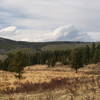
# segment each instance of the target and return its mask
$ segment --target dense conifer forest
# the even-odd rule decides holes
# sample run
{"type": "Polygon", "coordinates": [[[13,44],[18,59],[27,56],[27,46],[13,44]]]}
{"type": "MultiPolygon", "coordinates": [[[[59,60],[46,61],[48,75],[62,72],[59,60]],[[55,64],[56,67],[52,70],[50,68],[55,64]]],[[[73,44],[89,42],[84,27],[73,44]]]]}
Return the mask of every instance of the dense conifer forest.
{"type": "Polygon", "coordinates": [[[33,51],[30,49],[17,50],[7,53],[7,56],[4,61],[0,60],[0,70],[4,70],[18,73],[20,78],[20,76],[23,70],[23,68],[27,66],[39,64],[44,65],[48,65],[48,67],[55,67],[57,63],[59,63],[63,65],[68,65],[74,69],[75,69],[76,73],[77,73],[79,68],[83,67],[88,64],[95,63],[96,63],[100,62],[100,45],[98,45],[94,43],[93,42],[91,46],[87,45],[83,47],[80,47],[72,49],[64,50],[48,51],[33,51]]]}

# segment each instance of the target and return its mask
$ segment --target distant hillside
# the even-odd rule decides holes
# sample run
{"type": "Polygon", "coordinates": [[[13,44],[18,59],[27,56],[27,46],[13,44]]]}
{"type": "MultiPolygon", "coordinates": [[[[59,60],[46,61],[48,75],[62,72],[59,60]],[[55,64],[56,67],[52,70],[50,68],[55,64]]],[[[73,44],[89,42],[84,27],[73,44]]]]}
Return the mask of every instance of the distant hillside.
{"type": "Polygon", "coordinates": [[[25,48],[31,48],[33,50],[64,50],[69,48],[73,48],[86,45],[86,44],[90,44],[91,43],[81,42],[74,42],[62,41],[48,42],[28,42],[16,41],[3,38],[0,38],[0,53],[3,53],[13,50],[25,48]]]}

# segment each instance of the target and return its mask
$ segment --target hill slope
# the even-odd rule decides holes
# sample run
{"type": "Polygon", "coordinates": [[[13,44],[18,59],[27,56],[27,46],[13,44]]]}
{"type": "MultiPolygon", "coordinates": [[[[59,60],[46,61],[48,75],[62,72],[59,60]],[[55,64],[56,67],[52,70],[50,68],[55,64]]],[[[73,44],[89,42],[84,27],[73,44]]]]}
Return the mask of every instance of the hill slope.
{"type": "Polygon", "coordinates": [[[4,53],[12,50],[24,48],[32,48],[34,50],[64,50],[70,48],[76,47],[83,46],[87,44],[91,44],[90,43],[82,42],[76,42],[62,41],[48,42],[28,42],[16,41],[3,38],[0,38],[0,53],[4,53]]]}

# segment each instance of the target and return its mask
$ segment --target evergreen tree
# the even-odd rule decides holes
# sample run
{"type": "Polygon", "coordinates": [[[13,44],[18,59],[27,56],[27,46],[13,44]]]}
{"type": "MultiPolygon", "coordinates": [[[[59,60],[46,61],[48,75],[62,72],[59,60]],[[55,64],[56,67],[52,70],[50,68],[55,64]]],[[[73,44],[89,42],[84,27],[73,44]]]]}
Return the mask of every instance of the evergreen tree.
{"type": "Polygon", "coordinates": [[[17,52],[14,56],[10,63],[10,65],[9,70],[17,73],[15,76],[20,79],[22,77],[23,69],[26,65],[25,59],[25,55],[24,57],[23,53],[19,52],[17,52]]]}
{"type": "Polygon", "coordinates": [[[7,57],[3,62],[2,60],[2,69],[8,71],[9,62],[7,57]]]}
{"type": "Polygon", "coordinates": [[[86,44],[84,55],[83,54],[84,58],[84,63],[87,64],[89,63],[90,59],[90,47],[87,45],[86,44]]]}
{"type": "Polygon", "coordinates": [[[91,54],[91,60],[93,60],[93,57],[95,53],[96,48],[96,44],[94,43],[92,43],[91,54]]]}
{"type": "Polygon", "coordinates": [[[96,49],[93,59],[93,62],[96,63],[100,62],[100,50],[98,49],[96,49]]]}
{"type": "Polygon", "coordinates": [[[79,49],[74,49],[71,53],[71,63],[72,69],[73,67],[76,71],[76,74],[77,72],[80,67],[83,67],[83,60],[82,51],[79,49]]]}

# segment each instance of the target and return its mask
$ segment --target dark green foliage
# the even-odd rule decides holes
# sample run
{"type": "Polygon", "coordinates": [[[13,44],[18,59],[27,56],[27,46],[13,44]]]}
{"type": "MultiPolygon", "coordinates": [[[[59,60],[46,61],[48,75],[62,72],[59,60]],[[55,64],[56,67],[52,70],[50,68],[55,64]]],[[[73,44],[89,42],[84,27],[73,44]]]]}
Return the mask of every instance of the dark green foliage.
{"type": "Polygon", "coordinates": [[[91,53],[91,63],[96,63],[100,62],[100,45],[96,45],[95,43],[92,44],[91,53]]]}
{"type": "Polygon", "coordinates": [[[74,49],[71,53],[71,63],[72,69],[73,67],[76,71],[77,74],[77,70],[82,67],[83,67],[83,56],[82,58],[83,55],[81,50],[79,49],[74,49]]]}
{"type": "Polygon", "coordinates": [[[95,51],[93,58],[93,62],[96,63],[100,62],[100,49],[96,49],[96,53],[95,51]]]}
{"type": "Polygon", "coordinates": [[[12,55],[11,53],[9,56],[9,63],[8,70],[14,72],[18,73],[17,74],[16,76],[15,74],[16,77],[20,79],[22,76],[23,69],[26,65],[26,59],[25,55],[21,52],[16,52],[16,53],[12,55]]]}
{"type": "Polygon", "coordinates": [[[84,56],[83,54],[84,58],[84,63],[87,64],[90,62],[90,56],[91,58],[90,52],[90,48],[87,44],[86,47],[84,49],[84,56]]]}
{"type": "Polygon", "coordinates": [[[100,43],[98,46],[97,44],[97,49],[99,49],[100,51],[100,43]]]}
{"type": "Polygon", "coordinates": [[[0,69],[2,69],[2,61],[0,59],[0,69]]]}
{"type": "Polygon", "coordinates": [[[7,71],[8,69],[9,63],[8,58],[6,59],[2,62],[2,69],[7,71]]]}
{"type": "Polygon", "coordinates": [[[91,54],[92,59],[95,53],[96,48],[96,44],[94,43],[92,43],[91,54]]]}
{"type": "Polygon", "coordinates": [[[49,66],[47,67],[53,67],[57,64],[55,63],[60,63],[64,65],[69,65],[71,64],[73,68],[77,71],[80,67],[83,67],[83,65],[92,63],[96,63],[100,62],[100,47],[99,43],[97,46],[94,42],[91,46],[87,45],[85,47],[81,47],[76,49],[58,50],[54,51],[43,51],[41,50],[37,51],[33,51],[33,50],[29,48],[28,50],[28,48],[13,50],[15,51],[10,51],[7,55],[6,59],[4,60],[0,60],[0,69],[3,70],[9,71],[16,72],[18,77],[19,77],[19,79],[22,74],[24,67],[32,65],[41,64],[43,65],[46,64],[49,66]]]}

